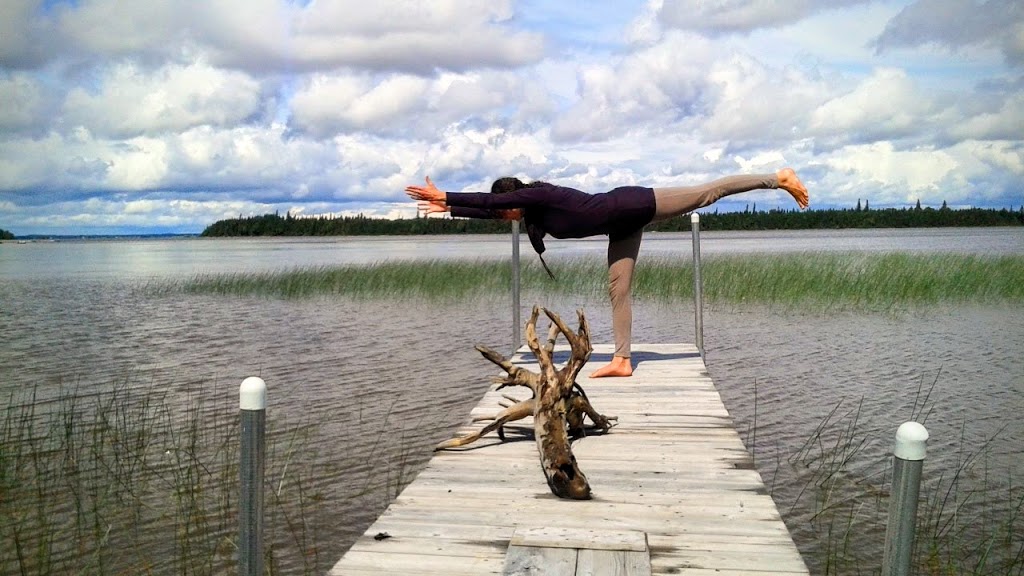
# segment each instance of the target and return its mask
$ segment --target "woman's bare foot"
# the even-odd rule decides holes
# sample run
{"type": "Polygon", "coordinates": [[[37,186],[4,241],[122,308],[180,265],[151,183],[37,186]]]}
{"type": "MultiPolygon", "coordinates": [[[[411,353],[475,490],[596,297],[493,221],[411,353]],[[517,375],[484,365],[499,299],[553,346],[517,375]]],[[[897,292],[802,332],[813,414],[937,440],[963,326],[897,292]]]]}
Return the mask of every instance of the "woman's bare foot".
{"type": "Polygon", "coordinates": [[[590,374],[590,378],[613,377],[628,377],[632,375],[632,368],[630,358],[614,356],[611,362],[590,374]]]}
{"type": "Polygon", "coordinates": [[[777,172],[779,187],[787,191],[795,200],[801,209],[806,209],[809,205],[809,197],[807,189],[802,183],[792,168],[785,168],[777,172]]]}

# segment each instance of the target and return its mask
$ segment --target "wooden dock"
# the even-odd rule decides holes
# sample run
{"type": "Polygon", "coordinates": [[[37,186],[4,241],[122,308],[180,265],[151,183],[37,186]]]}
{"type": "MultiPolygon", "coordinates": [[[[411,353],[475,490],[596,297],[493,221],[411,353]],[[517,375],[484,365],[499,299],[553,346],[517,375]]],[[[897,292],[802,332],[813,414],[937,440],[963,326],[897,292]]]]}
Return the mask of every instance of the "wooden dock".
{"type": "MultiPolygon", "coordinates": [[[[561,500],[552,495],[544,479],[533,437],[530,419],[506,427],[506,443],[492,434],[462,449],[440,452],[330,571],[330,576],[411,574],[458,576],[490,574],[527,575],[644,575],[648,574],[716,576],[808,574],[808,570],[750,458],[695,347],[681,344],[634,344],[634,377],[589,380],[584,376],[609,359],[613,347],[599,344],[579,380],[597,411],[618,418],[618,425],[609,432],[574,442],[573,451],[594,492],[592,501],[561,500]]],[[[527,389],[491,389],[473,411],[473,415],[495,415],[502,392],[528,398],[527,389]]],[[[528,350],[516,363],[536,367],[528,350]]],[[[466,424],[459,435],[478,429],[486,423],[466,424]]]]}

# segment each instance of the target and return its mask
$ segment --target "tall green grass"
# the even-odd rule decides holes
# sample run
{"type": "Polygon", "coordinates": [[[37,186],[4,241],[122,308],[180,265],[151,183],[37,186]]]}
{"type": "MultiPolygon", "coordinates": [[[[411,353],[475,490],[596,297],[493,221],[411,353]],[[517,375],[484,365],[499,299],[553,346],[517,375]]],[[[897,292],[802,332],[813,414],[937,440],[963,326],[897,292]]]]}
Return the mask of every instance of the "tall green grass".
{"type": "MultiPolygon", "coordinates": [[[[237,562],[238,426],[238,412],[226,406],[213,406],[196,399],[171,401],[165,392],[134,389],[125,381],[92,395],[64,389],[56,398],[38,399],[34,391],[10,395],[0,421],[0,574],[223,574],[232,571],[237,562]]],[[[266,477],[268,484],[265,519],[269,573],[320,574],[326,568],[318,563],[315,523],[319,497],[308,488],[316,473],[311,462],[293,456],[296,445],[303,445],[310,429],[308,425],[268,428],[266,477]]]]}
{"type": "MultiPolygon", "coordinates": [[[[784,461],[776,454],[776,477],[780,466],[794,465],[795,475],[803,484],[787,515],[806,497],[813,512],[805,525],[797,528],[813,532],[819,544],[807,560],[824,576],[879,573],[891,497],[892,459],[888,455],[881,460],[864,454],[867,446],[881,442],[888,446],[892,438],[879,438],[878,430],[866,430],[860,419],[863,399],[856,407],[844,408],[841,401],[826,415],[805,443],[784,461]]],[[[991,440],[979,446],[969,446],[962,438],[955,451],[955,468],[936,472],[926,460],[916,524],[911,573],[933,576],[1019,576],[1024,573],[1024,487],[1008,468],[990,466],[991,440]]],[[[910,419],[924,424],[933,410],[929,401],[935,382],[928,391],[919,388],[910,419]]]]}
{"type": "MultiPolygon", "coordinates": [[[[756,304],[824,308],[861,308],[878,309],[947,303],[1016,303],[1024,301],[1024,255],[991,257],[954,254],[862,254],[810,253],[774,255],[712,256],[702,260],[703,298],[712,303],[756,304]]],[[[448,261],[436,260],[295,269],[277,272],[198,275],[184,280],[163,282],[149,287],[158,294],[186,293],[281,298],[303,298],[321,295],[343,295],[360,299],[395,298],[446,300],[493,296],[508,293],[512,277],[508,261],[448,261]]],[[[558,280],[550,280],[531,258],[522,265],[523,289],[555,294],[598,296],[607,292],[607,269],[603,260],[583,258],[551,263],[558,280]]],[[[693,298],[692,262],[684,259],[641,259],[634,278],[634,297],[668,300],[693,298]]]]}

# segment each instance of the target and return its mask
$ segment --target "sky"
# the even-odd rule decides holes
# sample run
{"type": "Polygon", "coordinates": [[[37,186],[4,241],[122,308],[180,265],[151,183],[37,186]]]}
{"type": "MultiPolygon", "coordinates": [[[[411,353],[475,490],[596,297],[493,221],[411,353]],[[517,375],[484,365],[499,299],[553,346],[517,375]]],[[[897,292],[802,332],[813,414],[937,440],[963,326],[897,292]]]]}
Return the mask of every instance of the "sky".
{"type": "MultiPolygon", "coordinates": [[[[486,191],[497,177],[511,175],[600,192],[622,185],[663,186],[696,184],[731,174],[772,172],[790,165],[804,178],[814,208],[850,208],[865,200],[872,208],[922,206],[1017,208],[1024,202],[1024,4],[1016,0],[375,0],[291,1],[269,0],[0,0],[0,228],[19,234],[197,233],[218,219],[273,213],[415,217],[415,207],[402,190],[429,175],[444,191],[486,191]]],[[[713,206],[719,211],[795,207],[783,191],[759,191],[728,198],[713,206]]]]}

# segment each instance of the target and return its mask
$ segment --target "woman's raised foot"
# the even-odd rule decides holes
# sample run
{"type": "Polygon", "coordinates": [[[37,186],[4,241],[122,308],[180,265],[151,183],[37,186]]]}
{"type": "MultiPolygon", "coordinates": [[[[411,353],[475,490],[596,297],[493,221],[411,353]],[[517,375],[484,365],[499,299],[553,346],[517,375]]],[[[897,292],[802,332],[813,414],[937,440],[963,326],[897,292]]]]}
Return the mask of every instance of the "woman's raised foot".
{"type": "Polygon", "coordinates": [[[785,168],[777,172],[779,187],[787,191],[794,199],[801,209],[806,209],[809,205],[809,196],[808,191],[792,168],[785,168]]]}

